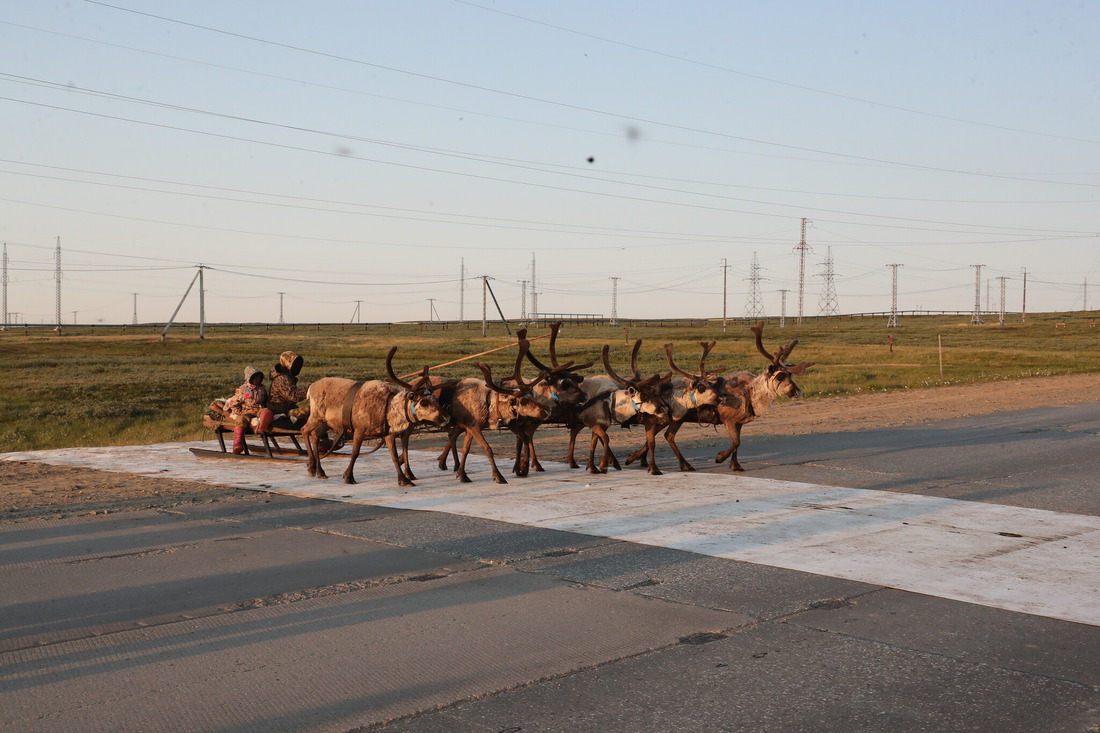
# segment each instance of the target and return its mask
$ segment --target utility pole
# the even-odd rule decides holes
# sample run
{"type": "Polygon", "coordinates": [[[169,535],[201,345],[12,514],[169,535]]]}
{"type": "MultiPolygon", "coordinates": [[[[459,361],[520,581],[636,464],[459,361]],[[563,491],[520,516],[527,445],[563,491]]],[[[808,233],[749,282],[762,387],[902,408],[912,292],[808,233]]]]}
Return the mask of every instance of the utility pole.
{"type": "Polygon", "coordinates": [[[980,264],[978,265],[971,265],[975,270],[975,286],[974,307],[971,321],[970,322],[971,325],[982,325],[981,308],[981,268],[984,266],[980,264]]]}
{"type": "Polygon", "coordinates": [[[779,291],[781,295],[781,310],[779,326],[781,328],[785,328],[787,297],[788,289],[780,289],[779,291]]]}
{"type": "Polygon", "coordinates": [[[803,322],[804,308],[804,287],[805,265],[805,258],[807,251],[813,251],[806,243],[806,232],[807,224],[811,223],[807,218],[801,218],[801,236],[800,243],[796,249],[800,254],[799,278],[798,314],[797,322],[800,326],[803,322]]]}
{"type": "Polygon", "coordinates": [[[56,293],[56,325],[55,329],[58,334],[62,332],[61,315],[61,282],[62,278],[61,257],[61,247],[60,238],[58,235],[57,240],[55,257],[56,263],[55,271],[56,293]]]}
{"type": "Polygon", "coordinates": [[[527,322],[526,300],[527,298],[527,280],[521,280],[521,321],[525,323],[527,322]]]}
{"type": "Polygon", "coordinates": [[[362,300],[355,300],[356,306],[351,317],[350,322],[355,323],[359,323],[361,315],[361,306],[362,300]]]}
{"type": "Polygon", "coordinates": [[[729,265],[726,258],[723,258],[721,267],[723,272],[723,284],[722,307],[722,327],[724,333],[727,328],[727,285],[729,265]]]}
{"type": "Polygon", "coordinates": [[[746,314],[748,318],[753,319],[763,318],[764,314],[760,288],[761,275],[760,274],[761,268],[758,261],[757,253],[754,251],[752,262],[750,268],[750,276],[748,279],[750,283],[750,289],[746,304],[746,314]]]}
{"type": "Polygon", "coordinates": [[[895,328],[899,327],[897,315],[897,285],[898,269],[902,264],[890,264],[886,266],[892,268],[892,300],[891,313],[888,321],[887,328],[895,328]]]}
{"type": "Polygon", "coordinates": [[[285,324],[284,317],[284,300],[285,292],[279,292],[279,315],[278,324],[285,324]]]}
{"type": "Polygon", "coordinates": [[[482,337],[487,337],[487,311],[488,283],[487,285],[488,275],[482,275],[481,278],[483,282],[483,286],[482,290],[483,296],[482,325],[482,337]]]}
{"type": "Polygon", "coordinates": [[[460,258],[460,277],[459,281],[460,297],[460,308],[459,321],[464,323],[464,295],[465,273],[464,258],[460,258]]]}
{"type": "Polygon", "coordinates": [[[610,278],[612,285],[611,319],[610,320],[609,325],[613,326],[617,326],[617,286],[618,282],[621,278],[617,276],[611,276],[610,278]]]}
{"type": "Polygon", "coordinates": [[[1006,281],[1008,278],[1004,276],[1001,276],[997,278],[1000,282],[1000,297],[999,320],[999,326],[1003,327],[1005,319],[1005,303],[1006,281]]]}
{"type": "Polygon", "coordinates": [[[138,293],[132,293],[133,297],[133,316],[132,325],[138,325],[137,301],[138,293]]]}
{"type": "Polygon", "coordinates": [[[433,321],[438,320],[438,314],[434,306],[435,298],[426,298],[430,305],[429,318],[429,322],[433,321]]]}
{"type": "Polygon", "coordinates": [[[1023,292],[1022,299],[1021,322],[1026,322],[1026,301],[1027,279],[1027,272],[1026,268],[1023,268],[1023,292]]]}
{"type": "Polygon", "coordinates": [[[8,311],[8,261],[7,246],[4,242],[2,257],[2,275],[0,275],[0,283],[2,283],[2,302],[0,302],[0,309],[2,309],[2,313],[0,313],[0,331],[5,331],[9,330],[10,320],[10,315],[8,311]]]}
{"type": "Polygon", "coordinates": [[[834,316],[838,315],[838,310],[837,299],[834,282],[834,263],[831,252],[831,246],[827,248],[827,255],[824,263],[824,271],[822,275],[824,279],[823,293],[820,302],[820,315],[825,316],[834,316]]]}
{"type": "Polygon", "coordinates": [[[538,316],[537,289],[536,264],[535,253],[532,253],[531,268],[531,320],[532,326],[538,326],[538,316]]]}
{"type": "Polygon", "coordinates": [[[205,317],[205,301],[204,278],[204,273],[205,267],[199,264],[198,269],[199,301],[199,339],[204,341],[205,317]]]}

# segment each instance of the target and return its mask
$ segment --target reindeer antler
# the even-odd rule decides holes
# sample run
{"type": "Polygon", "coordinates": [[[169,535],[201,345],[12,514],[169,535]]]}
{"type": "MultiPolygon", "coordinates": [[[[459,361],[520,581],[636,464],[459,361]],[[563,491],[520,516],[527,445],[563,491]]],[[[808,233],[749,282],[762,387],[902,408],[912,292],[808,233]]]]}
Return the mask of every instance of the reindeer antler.
{"type": "Polygon", "coordinates": [[[672,343],[666,343],[664,345],[668,366],[675,372],[690,379],[695,379],[696,375],[691,374],[687,372],[675,365],[672,355],[673,345],[672,343]]]}
{"type": "Polygon", "coordinates": [[[529,390],[534,383],[538,381],[537,377],[532,383],[525,383],[521,376],[521,368],[523,360],[529,352],[530,342],[526,339],[525,335],[519,339],[518,345],[519,347],[513,371],[512,378],[518,386],[524,389],[529,390]]]}
{"type": "Polygon", "coordinates": [[[609,345],[605,344],[602,349],[601,354],[603,363],[608,376],[614,381],[625,387],[630,387],[634,385],[618,375],[611,366],[609,358],[609,345]]]}
{"type": "Polygon", "coordinates": [[[496,392],[510,396],[516,396],[513,391],[503,388],[496,383],[492,376],[490,367],[486,364],[482,362],[476,362],[476,364],[483,374],[487,386],[492,390],[496,392]]]}
{"type": "MultiPolygon", "coordinates": [[[[396,375],[392,367],[392,359],[399,347],[393,346],[390,350],[385,361],[385,367],[391,381],[407,390],[415,391],[414,387],[396,375]]],[[[427,373],[427,366],[425,369],[425,377],[427,373]]]]}
{"type": "Polygon", "coordinates": [[[798,339],[794,339],[785,346],[781,347],[776,354],[776,363],[781,366],[786,366],[786,361],[795,347],[798,343],[798,339]]]}
{"type": "Polygon", "coordinates": [[[637,339],[633,347],[631,355],[631,369],[635,379],[640,381],[642,378],[638,365],[638,356],[642,343],[642,339],[637,339]]]}
{"type": "Polygon", "coordinates": [[[761,321],[749,328],[753,333],[755,337],[755,344],[759,352],[773,364],[777,364],[776,357],[765,350],[762,341],[762,334],[764,323],[761,321]]]}
{"type": "Polygon", "coordinates": [[[560,320],[549,325],[551,330],[549,344],[548,348],[552,366],[556,370],[559,366],[556,355],[556,342],[559,331],[564,322],[560,320]]]}
{"type": "Polygon", "coordinates": [[[706,342],[699,342],[703,349],[700,361],[699,375],[705,379],[707,372],[705,366],[706,360],[710,352],[714,347],[718,341],[714,341],[706,342]]]}

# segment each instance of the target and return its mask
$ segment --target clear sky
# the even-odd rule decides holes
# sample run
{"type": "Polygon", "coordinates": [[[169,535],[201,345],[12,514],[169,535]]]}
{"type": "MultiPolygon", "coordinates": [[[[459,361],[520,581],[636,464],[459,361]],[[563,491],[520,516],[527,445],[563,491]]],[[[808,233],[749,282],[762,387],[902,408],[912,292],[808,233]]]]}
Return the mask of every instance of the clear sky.
{"type": "MultiPolygon", "coordinates": [[[[129,323],[136,298],[139,321],[166,322],[202,263],[208,321],[278,321],[281,299],[285,321],[330,322],[481,318],[483,274],[511,319],[533,306],[524,286],[535,268],[539,312],[611,314],[614,285],[619,317],[721,317],[725,288],[728,316],[746,316],[755,254],[764,314],[778,316],[783,289],[789,316],[798,312],[800,220],[808,218],[804,314],[820,313],[829,253],[839,313],[890,309],[892,264],[898,264],[898,309],[971,310],[978,264],[982,305],[998,309],[1003,281],[1008,311],[1019,311],[1026,269],[1028,312],[1076,310],[1100,304],[1100,2],[714,2],[450,0],[291,1],[11,0],[0,5],[0,238],[8,252],[8,309],[18,322],[55,322],[55,246],[62,242],[62,322],[129,323]]],[[[199,304],[192,293],[178,318],[195,321],[199,304]]]]}

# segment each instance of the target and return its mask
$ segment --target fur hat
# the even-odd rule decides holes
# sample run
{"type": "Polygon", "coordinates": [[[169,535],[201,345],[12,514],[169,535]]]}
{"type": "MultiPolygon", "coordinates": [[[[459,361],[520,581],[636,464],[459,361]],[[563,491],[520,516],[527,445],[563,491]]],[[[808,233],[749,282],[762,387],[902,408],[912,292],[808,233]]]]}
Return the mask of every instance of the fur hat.
{"type": "Polygon", "coordinates": [[[303,358],[294,352],[290,351],[284,351],[279,358],[279,363],[275,365],[274,369],[275,373],[286,374],[296,378],[303,366],[303,358]]]}
{"type": "Polygon", "coordinates": [[[263,376],[262,372],[254,367],[250,365],[245,367],[244,372],[245,381],[250,382],[254,375],[258,373],[263,376]]]}

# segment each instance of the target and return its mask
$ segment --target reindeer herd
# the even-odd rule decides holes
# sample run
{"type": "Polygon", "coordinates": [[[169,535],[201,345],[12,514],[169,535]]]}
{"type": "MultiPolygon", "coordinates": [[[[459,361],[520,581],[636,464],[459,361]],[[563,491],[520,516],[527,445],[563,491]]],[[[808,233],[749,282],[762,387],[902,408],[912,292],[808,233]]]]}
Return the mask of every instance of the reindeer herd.
{"type": "Polygon", "coordinates": [[[416,430],[433,429],[445,431],[449,441],[438,458],[439,469],[447,471],[449,458],[460,482],[470,482],[465,463],[475,442],[488,459],[495,483],[506,483],[484,431],[507,428],[517,438],[512,472],[519,477],[543,469],[535,452],[534,434],[541,425],[562,425],[570,431],[566,464],[579,469],[574,454],[578,435],[587,428],[591,434],[586,470],[605,474],[609,467],[621,467],[610,446],[609,427],[643,427],[646,442],[624,461],[628,465],[637,461],[653,475],[662,474],[656,462],[656,437],[662,431],[683,472],[695,470],[677,447],[676,435],[686,421],[725,426],[732,444],[716,456],[716,463],[726,462],[734,471],[744,471],[737,458],[742,426],[764,412],[776,398],[801,396],[793,377],[803,375],[813,362],[786,363],[798,341],[792,341],[771,354],[763,346],[763,323],[752,326],[756,348],[769,362],[759,374],[747,371],[725,374],[706,370],[706,359],[717,342],[704,342],[697,372],[684,371],[674,361],[672,344],[664,346],[669,373],[644,376],[637,365],[642,340],[634,342],[629,375],[621,376],[610,363],[608,345],[602,349],[603,376],[585,376],[581,372],[594,364],[558,363],[556,341],[561,322],[551,325],[548,366],[532,355],[525,331],[521,331],[512,375],[497,379],[485,363],[477,362],[482,378],[453,379],[431,376],[427,366],[411,384],[393,373],[394,346],[385,359],[388,380],[357,381],[330,377],[318,380],[309,386],[310,413],[301,433],[307,445],[309,475],[325,479],[319,440],[328,433],[350,435],[351,451],[343,481],[355,484],[353,469],[365,440],[378,440],[388,448],[400,486],[412,486],[415,478],[408,461],[409,438],[416,430]],[[520,375],[525,360],[539,372],[528,381],[520,375]]]}

